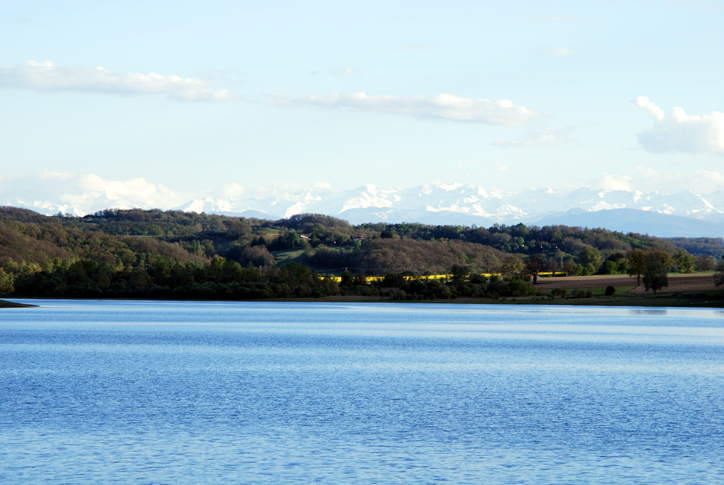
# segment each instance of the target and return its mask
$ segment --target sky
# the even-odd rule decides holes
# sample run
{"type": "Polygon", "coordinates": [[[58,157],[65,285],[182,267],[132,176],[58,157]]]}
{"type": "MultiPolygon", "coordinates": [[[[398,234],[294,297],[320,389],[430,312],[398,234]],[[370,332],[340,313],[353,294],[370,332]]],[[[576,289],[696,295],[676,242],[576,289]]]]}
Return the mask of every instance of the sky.
{"type": "Polygon", "coordinates": [[[320,186],[344,191],[365,184],[397,188],[457,182],[510,191],[542,187],[711,192],[724,186],[724,1],[468,2],[183,1],[29,2],[0,2],[0,191],[28,192],[69,182],[148,193],[168,207],[190,195],[223,193],[253,196],[320,186]]]}

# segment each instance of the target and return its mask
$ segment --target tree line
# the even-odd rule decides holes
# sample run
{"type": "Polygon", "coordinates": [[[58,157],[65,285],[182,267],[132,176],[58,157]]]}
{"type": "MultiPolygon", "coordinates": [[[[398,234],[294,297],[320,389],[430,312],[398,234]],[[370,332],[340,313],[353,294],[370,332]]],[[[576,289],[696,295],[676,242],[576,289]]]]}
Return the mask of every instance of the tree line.
{"type": "MultiPolygon", "coordinates": [[[[455,268],[466,268],[467,274],[500,273],[503,283],[530,278],[534,286],[541,272],[564,272],[570,275],[611,274],[632,274],[639,283],[650,281],[654,270],[685,272],[713,270],[718,262],[711,254],[721,239],[663,239],[641,234],[565,226],[495,225],[489,228],[411,224],[363,224],[354,226],[343,220],[325,215],[303,214],[276,221],[157,210],[106,210],[85,217],[45,216],[26,209],[0,207],[0,292],[28,295],[97,295],[112,296],[155,295],[227,294],[244,299],[259,294],[275,297],[304,294],[339,294],[357,286],[359,291],[375,291],[370,285],[344,285],[336,290],[322,275],[339,274],[347,267],[353,275],[424,275],[446,273],[455,268]],[[297,268],[306,268],[310,275],[304,284],[281,286],[291,260],[297,268]],[[706,252],[691,254],[685,247],[706,247],[706,252]],[[227,279],[218,277],[220,264],[224,269],[227,279]]],[[[455,285],[450,294],[468,295],[455,285]]]]}

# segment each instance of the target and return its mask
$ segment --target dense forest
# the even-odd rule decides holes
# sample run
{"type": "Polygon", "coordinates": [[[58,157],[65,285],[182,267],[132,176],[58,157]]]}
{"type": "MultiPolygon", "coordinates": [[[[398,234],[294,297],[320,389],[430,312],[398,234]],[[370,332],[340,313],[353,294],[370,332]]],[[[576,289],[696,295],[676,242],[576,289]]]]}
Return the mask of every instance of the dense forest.
{"type": "Polygon", "coordinates": [[[317,214],[302,214],[276,221],[159,210],[107,210],[83,217],[44,216],[29,210],[8,207],[0,208],[0,292],[28,296],[67,296],[253,299],[357,294],[380,295],[386,287],[409,288],[410,282],[403,277],[456,273],[449,287],[433,280],[424,283],[414,294],[446,298],[459,294],[500,295],[507,292],[536,293],[528,280],[545,271],[580,275],[601,274],[636,274],[631,266],[631,254],[642,252],[661,262],[670,271],[713,270],[723,249],[721,238],[663,239],[635,233],[624,234],[603,229],[557,226],[495,225],[489,228],[378,223],[353,226],[341,219],[317,214]],[[500,273],[507,290],[498,282],[479,276],[483,274],[500,273]],[[367,285],[366,276],[386,275],[385,281],[367,285]],[[342,275],[341,281],[328,276],[342,275]]]}

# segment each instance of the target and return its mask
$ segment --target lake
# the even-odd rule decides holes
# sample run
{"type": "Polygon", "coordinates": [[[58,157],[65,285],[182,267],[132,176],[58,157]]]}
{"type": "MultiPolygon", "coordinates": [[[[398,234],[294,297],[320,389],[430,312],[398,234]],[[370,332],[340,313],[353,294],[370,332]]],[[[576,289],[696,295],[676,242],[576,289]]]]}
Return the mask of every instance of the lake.
{"type": "Polygon", "coordinates": [[[724,483],[724,312],[718,310],[434,304],[384,304],[21,300],[41,308],[0,310],[0,483],[95,483],[99,482],[182,483],[724,483]]]}

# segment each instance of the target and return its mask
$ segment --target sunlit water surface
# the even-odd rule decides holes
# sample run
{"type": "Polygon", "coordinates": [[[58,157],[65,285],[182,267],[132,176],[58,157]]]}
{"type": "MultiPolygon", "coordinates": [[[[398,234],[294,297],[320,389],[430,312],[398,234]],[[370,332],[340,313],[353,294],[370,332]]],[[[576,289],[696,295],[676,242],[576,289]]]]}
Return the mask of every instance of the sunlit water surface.
{"type": "Polygon", "coordinates": [[[724,483],[724,313],[711,310],[639,309],[401,304],[243,303],[34,301],[41,308],[0,310],[0,483],[88,483],[92,482],[187,483],[686,483],[724,483]]]}

